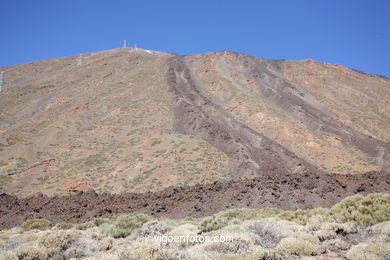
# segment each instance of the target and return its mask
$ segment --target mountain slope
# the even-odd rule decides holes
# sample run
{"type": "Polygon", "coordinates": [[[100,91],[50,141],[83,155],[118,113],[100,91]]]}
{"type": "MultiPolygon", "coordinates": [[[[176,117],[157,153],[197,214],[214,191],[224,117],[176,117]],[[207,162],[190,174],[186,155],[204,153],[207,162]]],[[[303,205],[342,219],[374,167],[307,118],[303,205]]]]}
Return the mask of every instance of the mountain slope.
{"type": "Polygon", "coordinates": [[[206,94],[236,117],[258,132],[262,133],[283,145],[301,157],[330,172],[342,173],[353,172],[361,172],[380,169],[388,172],[390,164],[388,136],[389,132],[389,81],[379,76],[370,75],[357,81],[356,77],[362,77],[361,73],[346,69],[340,73],[337,66],[310,61],[320,66],[315,72],[311,72],[311,77],[305,75],[305,62],[260,59],[252,56],[228,52],[222,52],[204,55],[194,60],[188,58],[193,67],[194,74],[206,94]],[[366,118],[371,118],[372,124],[368,127],[361,123],[366,118]],[[330,88],[331,84],[336,85],[338,89],[330,88]],[[313,82],[322,78],[325,82],[313,82]],[[360,113],[361,119],[355,119],[360,113]],[[338,120],[342,117],[349,120],[338,120]],[[321,66],[328,68],[327,72],[321,66]]]}
{"type": "Polygon", "coordinates": [[[4,91],[0,93],[0,153],[1,189],[7,193],[25,197],[40,192],[48,195],[65,194],[69,191],[94,189],[98,192],[117,193],[155,191],[171,186],[191,185],[233,180],[240,178],[255,178],[263,175],[304,174],[321,175],[326,172],[330,174],[362,173],[372,171],[390,172],[390,135],[390,80],[384,77],[354,71],[341,66],[321,63],[310,60],[301,61],[267,60],[228,51],[184,56],[131,48],[123,48],[81,55],[81,65],[78,56],[39,61],[1,68],[5,71],[4,91]]]}

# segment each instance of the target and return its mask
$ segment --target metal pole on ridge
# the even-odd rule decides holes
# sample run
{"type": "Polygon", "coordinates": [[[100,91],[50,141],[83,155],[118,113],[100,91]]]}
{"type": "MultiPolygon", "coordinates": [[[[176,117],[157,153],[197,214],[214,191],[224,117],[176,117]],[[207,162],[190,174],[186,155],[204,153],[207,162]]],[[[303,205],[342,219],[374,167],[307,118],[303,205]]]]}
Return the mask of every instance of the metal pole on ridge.
{"type": "Polygon", "coordinates": [[[3,77],[4,71],[1,71],[0,74],[0,93],[2,91],[3,79],[3,77]]]}

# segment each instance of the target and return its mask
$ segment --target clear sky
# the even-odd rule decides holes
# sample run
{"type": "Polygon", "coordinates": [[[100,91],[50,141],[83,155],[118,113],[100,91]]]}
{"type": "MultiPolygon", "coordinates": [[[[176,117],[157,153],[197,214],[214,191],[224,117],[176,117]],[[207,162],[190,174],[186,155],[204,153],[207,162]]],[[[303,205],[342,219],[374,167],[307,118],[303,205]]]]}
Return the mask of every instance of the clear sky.
{"type": "Polygon", "coordinates": [[[73,55],[81,53],[121,47],[125,38],[132,46],[136,42],[138,47],[182,54],[198,53],[222,50],[229,50],[247,53],[260,57],[274,59],[301,59],[310,58],[321,61],[341,64],[349,67],[390,77],[390,0],[284,0],[259,0],[255,1],[239,0],[234,1],[226,0],[154,0],[127,1],[117,0],[0,0],[0,66],[15,64],[41,59],[73,55]]]}

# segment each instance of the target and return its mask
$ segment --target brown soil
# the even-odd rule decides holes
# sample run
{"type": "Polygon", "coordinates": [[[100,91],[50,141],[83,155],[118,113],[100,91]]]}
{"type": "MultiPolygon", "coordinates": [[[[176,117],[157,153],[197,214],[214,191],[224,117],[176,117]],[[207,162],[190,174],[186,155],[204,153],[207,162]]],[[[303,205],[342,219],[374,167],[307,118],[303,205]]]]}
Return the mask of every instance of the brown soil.
{"type": "Polygon", "coordinates": [[[27,219],[36,218],[45,218],[55,222],[62,221],[76,223],[84,222],[97,217],[105,217],[116,214],[123,213],[141,212],[159,217],[182,218],[188,216],[201,217],[231,208],[258,208],[269,207],[287,210],[304,209],[319,207],[330,207],[345,197],[355,194],[365,194],[375,192],[388,192],[390,188],[390,174],[382,172],[372,172],[367,174],[355,175],[329,175],[320,173],[312,174],[308,173],[276,175],[265,175],[252,179],[224,182],[216,182],[212,184],[186,187],[169,188],[159,192],[151,192],[139,194],[131,193],[117,195],[113,194],[98,194],[92,191],[78,193],[74,195],[55,197],[38,196],[27,198],[19,198],[5,194],[0,195],[0,225],[1,229],[17,226],[27,219]]]}

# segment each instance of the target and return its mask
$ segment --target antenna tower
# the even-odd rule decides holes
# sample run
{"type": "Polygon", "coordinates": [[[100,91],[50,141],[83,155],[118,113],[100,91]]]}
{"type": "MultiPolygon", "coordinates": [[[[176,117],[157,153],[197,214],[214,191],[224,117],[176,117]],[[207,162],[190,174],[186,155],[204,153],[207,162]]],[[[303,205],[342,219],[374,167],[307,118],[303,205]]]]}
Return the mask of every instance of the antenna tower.
{"type": "Polygon", "coordinates": [[[82,54],[80,54],[78,58],[78,66],[81,66],[82,64],[82,54]]]}
{"type": "Polygon", "coordinates": [[[2,91],[3,79],[3,77],[4,71],[1,71],[0,74],[0,93],[2,91]]]}

